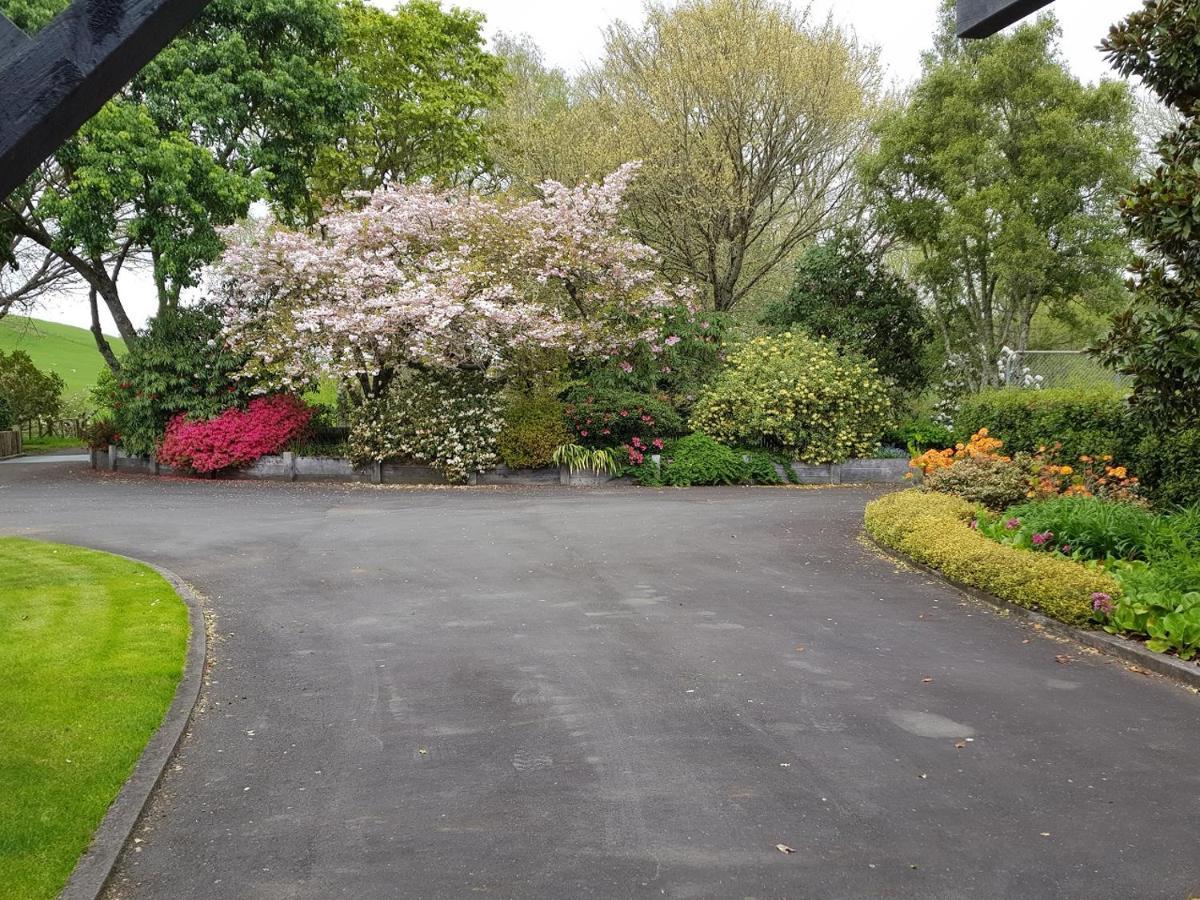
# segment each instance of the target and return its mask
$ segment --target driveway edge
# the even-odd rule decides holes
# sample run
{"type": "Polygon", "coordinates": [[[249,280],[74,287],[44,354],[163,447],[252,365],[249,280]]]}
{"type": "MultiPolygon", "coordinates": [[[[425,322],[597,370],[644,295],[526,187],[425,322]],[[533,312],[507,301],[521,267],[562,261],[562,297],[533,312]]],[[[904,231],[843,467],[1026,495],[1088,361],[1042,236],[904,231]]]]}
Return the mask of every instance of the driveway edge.
{"type": "Polygon", "coordinates": [[[151,563],[126,557],[151,568],[166,580],[187,605],[190,632],[183,673],[170,706],[159,727],[147,743],[132,773],[120,790],[94,834],[90,845],[78,861],[66,885],[59,896],[60,900],[97,900],[105,890],[122,852],[139,822],[152,794],[185,733],[200,695],[207,658],[206,624],[199,595],[174,572],[151,563]]]}
{"type": "Polygon", "coordinates": [[[1200,690],[1200,665],[1189,664],[1172,657],[1150,651],[1137,642],[1100,631],[1089,631],[1065,624],[1042,614],[1008,602],[982,590],[948,577],[936,569],[920,562],[882,543],[864,528],[863,533],[871,544],[885,555],[903,564],[935,577],[962,594],[1023,618],[1045,631],[1062,636],[1107,655],[1175,681],[1192,689],[1200,690]]]}

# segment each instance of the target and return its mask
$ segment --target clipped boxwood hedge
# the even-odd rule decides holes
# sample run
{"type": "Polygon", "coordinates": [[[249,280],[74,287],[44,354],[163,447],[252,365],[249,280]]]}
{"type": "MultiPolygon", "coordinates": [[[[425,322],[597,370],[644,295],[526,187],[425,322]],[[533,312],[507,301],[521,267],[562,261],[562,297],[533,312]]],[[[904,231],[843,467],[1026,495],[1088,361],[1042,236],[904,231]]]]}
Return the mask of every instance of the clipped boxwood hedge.
{"type": "Polygon", "coordinates": [[[982,428],[988,428],[991,435],[1004,441],[1006,452],[1036,452],[1042,446],[1061,442],[1063,458],[1072,460],[1083,454],[1097,456],[1117,454],[1120,438],[1126,427],[1126,404],[1121,394],[1113,386],[1087,389],[1064,388],[1031,390],[1007,388],[985,391],[967,398],[962,404],[954,422],[961,441],[982,428]]]}
{"type": "Polygon", "coordinates": [[[1117,583],[1110,577],[1069,560],[997,544],[968,527],[966,523],[975,515],[975,506],[954,496],[908,489],[882,497],[866,506],[865,529],[877,540],[919,562],[935,568],[951,579],[978,588],[1016,605],[1035,610],[1073,626],[1088,623],[1092,613],[1091,602],[1093,593],[1102,592],[1114,597],[1120,593],[1117,583]]]}

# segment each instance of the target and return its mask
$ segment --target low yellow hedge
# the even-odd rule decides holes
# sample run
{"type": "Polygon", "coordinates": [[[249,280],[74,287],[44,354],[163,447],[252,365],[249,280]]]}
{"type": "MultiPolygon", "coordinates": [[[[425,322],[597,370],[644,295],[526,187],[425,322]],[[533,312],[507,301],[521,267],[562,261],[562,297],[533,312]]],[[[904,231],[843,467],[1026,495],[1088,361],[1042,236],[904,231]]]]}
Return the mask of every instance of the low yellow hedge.
{"type": "Polygon", "coordinates": [[[1032,609],[1069,624],[1084,624],[1090,619],[1092,595],[1099,591],[1115,597],[1120,591],[1113,578],[1072,561],[999,544],[969,528],[966,523],[974,516],[975,506],[959,498],[940,493],[906,490],[882,497],[866,506],[865,528],[878,541],[940,571],[947,577],[990,593],[1013,604],[1032,609]]]}

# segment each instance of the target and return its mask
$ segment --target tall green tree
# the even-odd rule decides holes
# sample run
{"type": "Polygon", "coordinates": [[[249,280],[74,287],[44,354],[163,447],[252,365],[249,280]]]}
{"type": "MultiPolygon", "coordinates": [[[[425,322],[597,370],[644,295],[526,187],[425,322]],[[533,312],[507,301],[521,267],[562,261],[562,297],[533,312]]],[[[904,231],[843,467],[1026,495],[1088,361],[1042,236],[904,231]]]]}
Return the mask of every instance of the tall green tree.
{"type": "MultiPolygon", "coordinates": [[[[334,71],[332,61],[342,38],[342,21],[335,0],[214,0],[198,20],[168,47],[49,160],[25,185],[0,204],[0,256],[9,269],[1,282],[0,313],[31,293],[82,284],[87,290],[97,346],[114,370],[119,366],[100,329],[99,307],[103,303],[128,345],[139,338],[124,305],[118,280],[134,264],[150,265],[162,309],[177,304],[182,290],[197,283],[201,267],[222,252],[219,229],[246,215],[252,201],[268,200],[284,219],[311,218],[314,211],[308,180],[319,149],[330,142],[354,101],[354,87],[334,71]]],[[[0,11],[11,12],[32,28],[63,6],[62,0],[0,0],[0,11]]]]}
{"type": "Polygon", "coordinates": [[[878,128],[879,147],[861,166],[880,228],[913,250],[912,274],[926,295],[945,354],[972,387],[995,383],[1001,348],[1025,349],[1038,311],[1064,315],[1081,303],[1111,311],[1123,301],[1122,272],[1130,253],[1116,214],[1116,198],[1130,181],[1136,149],[1129,89],[1118,82],[1084,85],[1070,74],[1058,50],[1059,30],[1051,15],[984,41],[960,42],[954,36],[953,3],[945,4],[934,50],[924,58],[923,74],[904,107],[886,116],[878,128]]]}
{"type": "Polygon", "coordinates": [[[596,133],[610,136],[618,156],[646,163],[630,199],[632,222],[640,237],[660,251],[665,267],[704,286],[716,311],[731,311],[802,245],[850,215],[854,197],[854,160],[867,143],[879,102],[880,72],[876,55],[828,20],[821,22],[779,0],[685,0],[673,6],[649,3],[642,28],[619,23],[608,30],[605,56],[584,83],[603,125],[596,133]]]}
{"type": "Polygon", "coordinates": [[[1200,6],[1192,0],[1154,0],[1113,28],[1103,44],[1110,60],[1122,75],[1138,77],[1178,119],[1178,125],[1161,137],[1157,147],[1157,165],[1121,202],[1123,216],[1142,253],[1133,266],[1133,305],[1115,317],[1112,331],[1100,345],[1101,358],[1121,371],[1134,376],[1134,401],[1157,420],[1195,421],[1200,414],[1200,6]]]}
{"type": "Polygon", "coordinates": [[[346,36],[340,52],[339,69],[353,77],[361,89],[360,103],[334,143],[322,153],[316,179],[323,194],[335,196],[346,190],[371,190],[382,185],[430,178],[449,183],[471,182],[488,168],[487,111],[499,102],[504,66],[502,60],[484,49],[481,14],[454,8],[447,11],[431,0],[411,0],[390,12],[353,0],[343,8],[346,36]]]}

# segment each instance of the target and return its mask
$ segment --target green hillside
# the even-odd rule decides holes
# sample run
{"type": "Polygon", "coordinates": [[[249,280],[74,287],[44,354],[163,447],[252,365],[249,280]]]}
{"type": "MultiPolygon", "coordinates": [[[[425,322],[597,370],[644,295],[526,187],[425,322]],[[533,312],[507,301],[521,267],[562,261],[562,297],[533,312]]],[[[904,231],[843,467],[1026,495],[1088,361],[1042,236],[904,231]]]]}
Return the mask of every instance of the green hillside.
{"type": "MultiPolygon", "coordinates": [[[[0,318],[0,350],[7,352],[20,349],[27,353],[38,367],[44,370],[58,372],[66,386],[64,396],[82,395],[94,385],[99,372],[105,365],[97,349],[92,335],[87,329],[23,317],[10,315],[0,318]]],[[[118,338],[110,337],[109,340],[117,354],[124,354],[124,343],[118,338]]]]}

